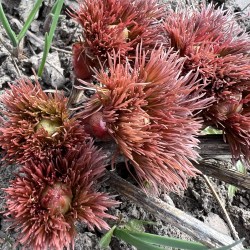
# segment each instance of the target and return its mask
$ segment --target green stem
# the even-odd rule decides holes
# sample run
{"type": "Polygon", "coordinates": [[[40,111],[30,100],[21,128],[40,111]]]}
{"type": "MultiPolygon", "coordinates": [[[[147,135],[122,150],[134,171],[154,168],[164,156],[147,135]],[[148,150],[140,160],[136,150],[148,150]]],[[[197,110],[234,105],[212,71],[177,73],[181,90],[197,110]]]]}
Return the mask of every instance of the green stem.
{"type": "Polygon", "coordinates": [[[43,1],[44,0],[37,0],[37,1],[34,6],[27,19],[25,22],[25,23],[21,31],[20,32],[17,37],[18,43],[20,42],[22,38],[26,35],[26,33],[35,17],[35,16],[37,13],[43,1]]]}
{"type": "Polygon", "coordinates": [[[2,6],[2,4],[0,1],[0,20],[6,32],[14,47],[17,47],[18,45],[18,41],[17,37],[15,33],[12,29],[8,21],[2,6]]]}
{"type": "Polygon", "coordinates": [[[38,70],[38,76],[41,77],[46,61],[53,38],[57,24],[61,11],[64,1],[65,0],[59,0],[55,2],[56,8],[54,13],[52,22],[51,27],[49,33],[45,39],[45,43],[43,55],[42,60],[40,66],[38,70]]]}

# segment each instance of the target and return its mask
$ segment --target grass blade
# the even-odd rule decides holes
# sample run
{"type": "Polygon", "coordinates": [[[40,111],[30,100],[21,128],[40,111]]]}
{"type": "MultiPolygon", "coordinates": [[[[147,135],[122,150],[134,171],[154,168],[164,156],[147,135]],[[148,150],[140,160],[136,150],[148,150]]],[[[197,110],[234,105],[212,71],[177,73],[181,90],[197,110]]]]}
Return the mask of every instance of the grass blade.
{"type": "Polygon", "coordinates": [[[203,135],[214,134],[222,134],[222,130],[219,130],[210,126],[207,127],[201,131],[202,136],[203,135]]]}
{"type": "Polygon", "coordinates": [[[237,241],[227,246],[222,247],[218,248],[213,249],[215,250],[230,250],[234,247],[242,243],[245,239],[244,238],[242,239],[237,241]]]}
{"type": "Polygon", "coordinates": [[[56,0],[55,4],[54,5],[51,10],[51,14],[53,14],[54,16],[56,9],[57,5],[60,0],[56,0]]]}
{"type": "Polygon", "coordinates": [[[127,224],[126,222],[125,228],[129,231],[144,232],[145,230],[144,225],[153,225],[157,223],[154,222],[141,220],[134,219],[130,220],[127,224]]]}
{"type": "Polygon", "coordinates": [[[103,248],[107,248],[109,245],[111,241],[111,239],[113,235],[114,230],[116,229],[116,225],[114,225],[101,239],[99,243],[100,247],[103,248]]]}
{"type": "Polygon", "coordinates": [[[114,236],[115,236],[120,239],[134,246],[139,250],[166,250],[166,249],[161,247],[155,246],[145,242],[140,239],[137,238],[133,236],[125,230],[117,228],[114,231],[114,236]]]}
{"type": "Polygon", "coordinates": [[[40,65],[38,72],[38,76],[41,76],[42,75],[42,71],[40,73],[40,69],[43,70],[44,66],[46,62],[46,59],[49,52],[49,48],[50,48],[48,44],[49,43],[48,40],[48,33],[45,33],[45,39],[44,48],[43,55],[40,65]],[[45,54],[46,56],[44,56],[45,54]]]}
{"type": "MultiPolygon", "coordinates": [[[[239,172],[243,174],[244,174],[248,173],[246,172],[246,168],[244,164],[243,164],[241,160],[238,160],[236,164],[236,170],[239,172]]],[[[229,185],[228,188],[228,195],[229,199],[233,199],[237,190],[237,189],[238,188],[233,185],[229,185]]]]}
{"type": "Polygon", "coordinates": [[[233,199],[237,190],[237,187],[233,185],[229,185],[228,188],[228,197],[231,201],[233,199]]]}
{"type": "Polygon", "coordinates": [[[18,41],[17,37],[15,33],[12,29],[8,21],[2,6],[2,4],[0,1],[0,20],[8,36],[11,41],[13,46],[16,47],[18,46],[18,41]]]}
{"type": "Polygon", "coordinates": [[[43,54],[42,61],[38,70],[38,76],[41,77],[46,61],[53,38],[57,24],[61,11],[64,1],[65,0],[59,0],[54,4],[56,5],[55,12],[53,16],[53,18],[51,26],[47,39],[45,39],[45,46],[43,54]]]}
{"type": "Polygon", "coordinates": [[[189,241],[178,239],[173,238],[169,237],[156,235],[147,233],[144,233],[131,231],[129,234],[145,242],[147,242],[151,244],[153,244],[171,247],[184,249],[193,250],[205,250],[209,249],[209,248],[200,243],[196,242],[189,241]]]}
{"type": "Polygon", "coordinates": [[[18,42],[18,44],[25,35],[36,15],[43,1],[44,0],[37,0],[37,1],[34,6],[27,19],[25,22],[25,23],[22,29],[18,35],[17,38],[18,42]]]}

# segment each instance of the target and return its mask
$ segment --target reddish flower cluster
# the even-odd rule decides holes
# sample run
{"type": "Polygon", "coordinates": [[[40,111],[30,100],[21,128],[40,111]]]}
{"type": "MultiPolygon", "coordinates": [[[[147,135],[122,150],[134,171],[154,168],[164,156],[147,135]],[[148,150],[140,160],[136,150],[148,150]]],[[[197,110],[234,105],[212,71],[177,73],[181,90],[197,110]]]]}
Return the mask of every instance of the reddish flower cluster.
{"type": "Polygon", "coordinates": [[[6,91],[1,100],[6,109],[6,116],[8,120],[4,123],[0,129],[0,145],[6,152],[5,160],[12,162],[23,163],[32,158],[37,158],[41,160],[50,156],[59,149],[63,151],[72,147],[78,143],[83,143],[86,139],[86,134],[76,119],[70,118],[70,114],[67,108],[67,99],[61,93],[51,94],[47,94],[43,92],[41,87],[38,82],[34,86],[29,79],[23,79],[18,81],[16,85],[14,84],[9,87],[12,89],[6,91]]]}
{"type": "Polygon", "coordinates": [[[108,53],[119,52],[122,58],[126,56],[132,59],[135,55],[135,49],[138,43],[143,42],[145,50],[154,48],[155,44],[160,41],[163,42],[163,38],[160,32],[159,20],[163,17],[165,12],[164,5],[159,4],[157,0],[86,0],[80,3],[80,8],[70,15],[83,27],[83,42],[78,42],[73,45],[73,63],[75,74],[77,78],[86,79],[90,77],[93,72],[91,71],[91,67],[99,67],[101,60],[102,64],[106,61],[108,53]]]}
{"type": "Polygon", "coordinates": [[[195,149],[198,143],[196,138],[204,120],[206,125],[211,125],[223,130],[236,160],[243,155],[250,163],[250,36],[239,27],[233,14],[210,5],[201,9],[182,9],[166,12],[164,5],[155,0],[84,0],[80,5],[79,9],[70,14],[83,27],[82,41],[73,44],[73,64],[76,78],[88,80],[94,75],[99,84],[84,83],[97,91],[84,105],[77,118],[72,116],[67,107],[68,99],[59,93],[47,94],[43,92],[38,82],[33,85],[28,79],[18,80],[17,85],[11,85],[1,99],[6,108],[6,119],[0,129],[0,145],[6,152],[5,159],[11,162],[25,164],[9,188],[5,189],[7,196],[7,214],[15,227],[21,230],[19,242],[28,247],[36,249],[58,249],[74,247],[75,225],[76,220],[86,223],[90,228],[109,229],[103,218],[113,218],[105,212],[110,207],[116,204],[109,195],[95,191],[95,185],[99,177],[104,173],[103,154],[94,147],[87,133],[103,140],[115,140],[119,150],[133,166],[138,182],[148,192],[177,191],[186,187],[187,177],[194,176],[198,172],[191,163],[199,156],[195,149]]]}
{"type": "Polygon", "coordinates": [[[108,224],[102,219],[107,218],[115,218],[107,214],[106,210],[117,203],[106,194],[95,191],[95,186],[96,180],[104,173],[105,167],[103,163],[104,159],[102,152],[97,150],[91,142],[89,144],[69,150],[67,154],[62,156],[59,150],[53,162],[45,160],[41,161],[29,161],[22,167],[19,175],[12,182],[9,188],[5,189],[7,196],[7,205],[8,211],[7,215],[11,215],[12,226],[20,230],[19,242],[31,249],[41,250],[48,249],[63,249],[64,246],[68,249],[74,248],[74,238],[76,234],[74,222],[77,220],[86,223],[91,230],[94,226],[100,229],[109,229],[108,224]]]}
{"type": "Polygon", "coordinates": [[[215,97],[215,104],[208,108],[203,108],[202,115],[207,125],[211,125],[223,130],[225,134],[226,139],[230,146],[234,159],[238,159],[242,153],[246,161],[250,161],[250,152],[249,148],[250,142],[250,119],[248,109],[249,104],[250,60],[250,36],[241,29],[238,24],[234,15],[229,11],[225,11],[221,9],[215,9],[213,5],[209,5],[208,7],[204,7],[200,10],[187,9],[179,10],[175,13],[170,12],[165,21],[164,26],[171,47],[179,51],[181,57],[186,57],[183,70],[183,75],[191,70],[195,74],[199,73],[200,85],[204,85],[205,97],[215,97]]]}
{"type": "Polygon", "coordinates": [[[157,50],[153,50],[146,61],[146,53],[138,53],[133,68],[128,61],[126,64],[120,63],[119,55],[113,59],[109,58],[109,71],[103,69],[97,73],[96,79],[100,82],[101,87],[96,87],[96,93],[86,105],[80,114],[85,124],[92,125],[93,120],[96,127],[99,124],[99,130],[92,131],[97,138],[101,133],[101,140],[106,131],[114,139],[117,144],[119,149],[125,156],[133,164],[136,174],[141,186],[148,186],[154,191],[158,192],[160,187],[161,189],[178,191],[179,188],[186,188],[186,176],[194,176],[197,171],[189,160],[195,160],[197,154],[194,148],[197,146],[198,140],[194,138],[201,126],[200,122],[192,117],[192,112],[202,105],[205,106],[208,100],[198,102],[199,95],[191,97],[190,95],[194,88],[194,81],[188,76],[180,78],[179,76],[183,65],[183,60],[178,60],[176,54],[167,53],[161,49],[157,50]]]}
{"type": "Polygon", "coordinates": [[[11,162],[26,164],[21,169],[17,177],[6,190],[7,196],[7,215],[11,216],[13,227],[20,230],[19,242],[25,246],[38,250],[49,249],[60,249],[73,247],[76,232],[74,224],[76,220],[86,223],[91,230],[95,227],[102,229],[108,229],[109,227],[103,218],[115,218],[106,213],[107,209],[117,203],[107,195],[95,191],[96,180],[103,175],[105,169],[103,153],[94,147],[92,142],[80,124],[75,118],[71,118],[67,106],[67,99],[61,93],[47,94],[43,92],[38,82],[34,85],[27,79],[18,80],[17,85],[11,85],[9,90],[2,96],[2,101],[7,109],[5,113],[7,121],[3,122],[0,132],[0,144],[6,151],[5,159],[11,162]]]}

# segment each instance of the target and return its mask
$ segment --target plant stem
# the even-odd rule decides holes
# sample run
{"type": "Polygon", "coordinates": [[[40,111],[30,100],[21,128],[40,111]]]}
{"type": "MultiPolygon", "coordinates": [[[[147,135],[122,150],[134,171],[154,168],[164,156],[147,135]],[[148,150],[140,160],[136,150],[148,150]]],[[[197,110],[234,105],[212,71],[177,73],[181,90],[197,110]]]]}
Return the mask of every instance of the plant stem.
{"type": "Polygon", "coordinates": [[[48,35],[46,35],[45,40],[45,41],[44,51],[42,59],[40,66],[38,70],[38,76],[41,77],[46,61],[53,38],[57,24],[61,11],[64,1],[65,0],[59,0],[55,3],[56,7],[56,10],[55,8],[53,18],[50,30],[48,35]]]}
{"type": "Polygon", "coordinates": [[[29,15],[23,26],[23,27],[17,37],[18,44],[20,42],[22,38],[26,35],[27,31],[28,30],[38,11],[43,1],[44,0],[37,0],[37,1],[34,6],[29,15]]]}
{"type": "Polygon", "coordinates": [[[2,6],[2,4],[0,1],[0,20],[6,32],[14,47],[17,47],[18,45],[18,41],[17,37],[15,33],[12,29],[8,21],[2,6]]]}

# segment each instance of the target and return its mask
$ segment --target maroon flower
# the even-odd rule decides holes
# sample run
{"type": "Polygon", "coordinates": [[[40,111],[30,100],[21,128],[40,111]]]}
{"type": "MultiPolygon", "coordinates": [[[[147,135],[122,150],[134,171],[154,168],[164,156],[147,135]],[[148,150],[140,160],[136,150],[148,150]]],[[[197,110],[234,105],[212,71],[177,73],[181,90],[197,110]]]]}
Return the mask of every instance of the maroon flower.
{"type": "Polygon", "coordinates": [[[249,101],[243,96],[249,95],[250,69],[250,36],[241,29],[237,22],[235,15],[229,11],[225,11],[220,8],[216,9],[212,4],[207,7],[202,7],[202,10],[185,9],[169,14],[165,21],[164,26],[166,33],[172,47],[180,52],[180,56],[187,58],[184,65],[183,75],[191,70],[194,74],[198,74],[200,81],[200,85],[204,86],[205,98],[210,97],[215,97],[215,103],[208,108],[206,106],[200,114],[205,119],[205,124],[219,128],[225,133],[225,137],[231,148],[234,159],[238,159],[242,153],[249,162],[250,158],[250,153],[247,148],[250,143],[250,138],[246,128],[250,125],[249,114],[246,110],[246,106],[249,101]]]}
{"type": "Polygon", "coordinates": [[[153,50],[147,63],[145,53],[137,55],[135,63],[133,67],[128,62],[125,64],[120,63],[119,57],[109,61],[109,71],[103,69],[98,73],[96,77],[102,87],[96,87],[96,93],[85,106],[81,114],[84,123],[91,126],[93,120],[96,128],[93,134],[102,140],[102,132],[106,131],[114,139],[117,144],[119,149],[133,165],[139,182],[143,187],[148,186],[154,191],[158,191],[158,187],[168,190],[172,190],[176,191],[180,188],[186,188],[186,176],[194,176],[197,171],[189,160],[195,160],[198,155],[194,149],[199,141],[193,136],[197,135],[201,126],[200,122],[192,117],[192,112],[207,104],[207,100],[199,101],[199,95],[191,97],[190,94],[194,89],[194,81],[190,79],[190,76],[183,77],[179,77],[182,68],[183,60],[178,60],[176,54],[166,53],[161,50],[153,50]],[[97,129],[99,123],[99,131],[97,129]]]}
{"type": "Polygon", "coordinates": [[[193,70],[194,74],[198,71],[202,80],[201,84],[208,85],[208,91],[217,93],[222,89],[234,87],[238,89],[249,79],[249,60],[250,40],[249,35],[242,30],[239,26],[234,15],[229,11],[225,11],[220,8],[216,10],[212,4],[207,7],[204,7],[200,10],[186,9],[180,10],[175,13],[170,12],[165,21],[164,26],[167,36],[170,42],[170,46],[176,50],[180,51],[180,56],[186,57],[187,59],[184,65],[186,72],[193,70]]]}
{"type": "Polygon", "coordinates": [[[61,93],[51,94],[47,94],[43,92],[38,82],[33,85],[30,80],[26,79],[18,80],[16,85],[11,85],[10,90],[6,90],[5,94],[1,98],[2,103],[5,105],[6,110],[5,114],[8,120],[4,123],[0,129],[0,145],[6,152],[5,159],[11,162],[23,163],[32,158],[37,158],[42,159],[53,155],[53,152],[59,149],[63,151],[79,143],[83,143],[86,138],[86,134],[83,129],[74,118],[70,118],[70,114],[67,108],[67,99],[61,93]]]}
{"type": "Polygon", "coordinates": [[[217,128],[223,130],[224,135],[225,139],[229,144],[232,154],[234,163],[239,159],[240,159],[249,165],[250,163],[250,111],[249,107],[250,101],[250,95],[244,96],[240,93],[230,93],[230,96],[226,96],[225,98],[218,101],[209,108],[203,111],[203,115],[206,119],[206,123],[209,125],[212,125],[217,128]]]}
{"type": "Polygon", "coordinates": [[[69,151],[64,157],[60,156],[60,151],[52,163],[46,160],[40,161],[30,161],[23,166],[19,175],[12,182],[9,188],[4,189],[7,194],[7,210],[6,215],[10,216],[9,220],[11,221],[14,228],[19,230],[19,242],[23,245],[31,249],[42,250],[47,248],[52,249],[74,248],[74,239],[76,232],[74,223],[77,221],[83,222],[92,230],[95,226],[99,229],[110,229],[104,218],[115,218],[106,213],[107,209],[118,203],[106,194],[97,192],[94,187],[96,180],[104,173],[105,167],[103,163],[105,160],[101,151],[98,151],[91,143],[69,151]]]}
{"type": "MultiPolygon", "coordinates": [[[[160,4],[155,0],[100,0],[85,0],[80,3],[80,8],[70,15],[83,27],[83,43],[76,43],[80,52],[81,50],[81,57],[74,53],[73,61],[76,77],[83,79],[90,78],[86,74],[80,73],[79,67],[80,69],[86,60],[89,64],[99,68],[99,60],[103,63],[106,61],[108,53],[119,52],[122,58],[126,56],[134,58],[137,44],[143,42],[145,49],[151,49],[155,46],[156,42],[163,42],[163,38],[159,31],[160,28],[159,21],[164,15],[165,11],[164,6],[160,4]],[[80,65],[76,65],[78,61],[80,65]],[[80,44],[82,47],[80,50],[80,44]]],[[[83,65],[83,70],[85,73],[86,69],[83,65]]]]}

